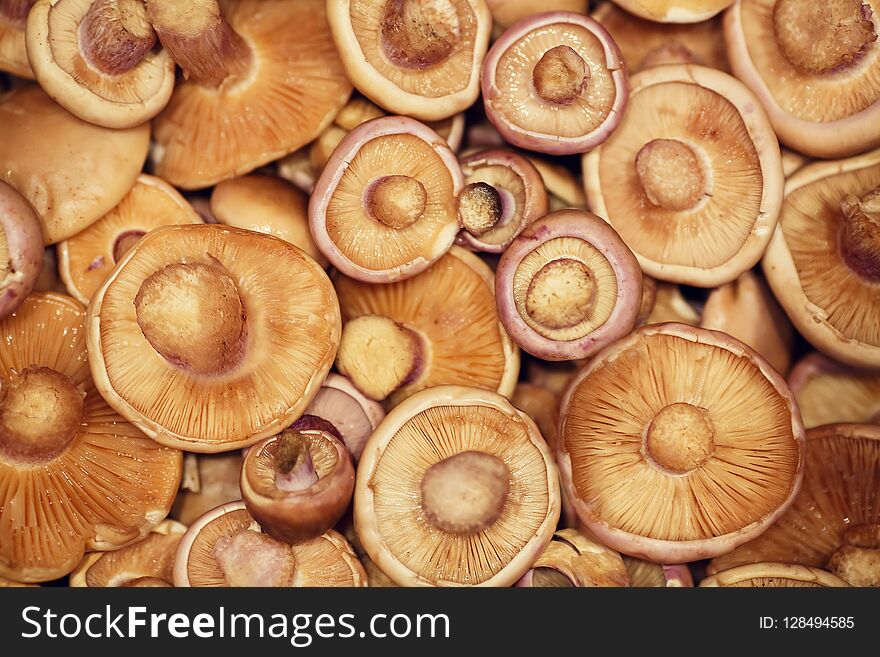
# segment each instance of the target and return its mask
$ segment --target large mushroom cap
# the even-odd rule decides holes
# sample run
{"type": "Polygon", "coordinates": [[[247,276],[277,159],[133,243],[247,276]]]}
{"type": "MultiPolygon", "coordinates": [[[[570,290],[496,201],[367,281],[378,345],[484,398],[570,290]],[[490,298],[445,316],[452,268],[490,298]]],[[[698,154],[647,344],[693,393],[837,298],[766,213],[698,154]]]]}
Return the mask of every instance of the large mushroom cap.
{"type": "Polygon", "coordinates": [[[276,237],[224,226],[207,224],[163,227],[152,231],[133,247],[94,296],[89,308],[90,363],[100,390],[114,407],[157,441],[199,452],[225,451],[252,444],[283,429],[298,418],[318,390],[334,359],[339,339],[340,321],[335,292],[322,267],[300,250],[276,237]]]}
{"type": "Polygon", "coordinates": [[[719,13],[732,4],[735,0],[613,0],[620,6],[631,13],[648,20],[664,23],[694,23],[706,20],[719,13]]]}
{"type": "Polygon", "coordinates": [[[510,585],[525,573],[550,540],[559,516],[559,490],[552,456],[534,423],[498,394],[473,388],[442,386],[421,391],[391,411],[367,443],[358,468],[354,512],[357,535],[370,558],[396,583],[403,586],[510,585]]]}
{"type": "Polygon", "coordinates": [[[725,15],[724,26],[727,51],[734,73],[753,90],[766,110],[781,141],[794,149],[816,157],[844,157],[880,145],[880,43],[877,39],[880,29],[879,0],[826,0],[816,3],[799,0],[737,0],[725,15]]]}
{"type": "Polygon", "coordinates": [[[28,13],[35,0],[0,0],[0,71],[6,71],[22,78],[33,79],[34,76],[27,58],[25,34],[28,13]]]}
{"type": "Polygon", "coordinates": [[[784,183],[779,148],[767,117],[748,88],[722,71],[691,65],[668,65],[647,69],[633,77],[629,108],[619,128],[605,144],[584,157],[585,184],[591,209],[611,223],[638,258],[644,272],[658,279],[709,288],[732,280],[758,262],[767,246],[778,217],[784,183]]]}
{"type": "Polygon", "coordinates": [[[745,345],[722,333],[673,324],[643,327],[600,352],[572,381],[561,403],[558,464],[564,484],[582,521],[602,542],[626,554],[661,563],[680,563],[722,554],[760,534],[793,502],[803,476],[804,434],[797,407],[782,378],[766,362],[745,345]]]}
{"type": "Polygon", "coordinates": [[[169,511],[181,476],[182,458],[179,451],[155,444],[110,407],[96,389],[88,370],[85,334],[86,310],[72,298],[50,293],[34,293],[13,314],[0,322],[4,339],[0,348],[0,392],[0,530],[0,576],[27,582],[47,581],[66,575],[78,564],[86,550],[116,549],[144,537],[169,511]]]}
{"type": "Polygon", "coordinates": [[[759,563],[737,567],[707,578],[700,583],[700,587],[757,587],[761,588],[840,587],[848,587],[847,583],[829,572],[816,568],[794,564],[772,563],[759,563]]]}
{"type": "Polygon", "coordinates": [[[123,130],[112,130],[93,125],[75,117],[54,102],[37,86],[29,85],[12,91],[0,99],[0,178],[13,186],[32,204],[42,219],[44,239],[47,244],[54,244],[83,230],[106,214],[121,201],[135,183],[147,154],[150,133],[149,124],[123,130]]]}
{"type": "Polygon", "coordinates": [[[797,400],[805,426],[808,430],[825,424],[842,423],[880,423],[880,370],[853,368],[834,361],[814,351],[801,359],[792,370],[788,379],[788,383],[797,400]]]}

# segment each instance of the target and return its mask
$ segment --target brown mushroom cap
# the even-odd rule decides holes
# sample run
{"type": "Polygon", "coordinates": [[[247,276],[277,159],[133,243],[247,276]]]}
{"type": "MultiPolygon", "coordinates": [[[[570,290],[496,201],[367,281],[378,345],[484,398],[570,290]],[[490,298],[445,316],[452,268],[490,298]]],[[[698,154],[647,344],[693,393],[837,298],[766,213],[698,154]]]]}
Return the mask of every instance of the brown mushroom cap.
{"type": "Polygon", "coordinates": [[[0,0],[0,71],[6,71],[22,78],[33,79],[34,76],[27,58],[25,36],[28,13],[35,0],[0,0]]]}
{"type": "Polygon", "coordinates": [[[39,218],[28,201],[9,185],[0,179],[0,319],[11,313],[34,288],[44,262],[43,236],[39,218]]]}
{"type": "Polygon", "coordinates": [[[573,529],[562,529],[555,533],[552,540],[534,563],[531,569],[515,584],[519,587],[618,587],[631,585],[628,572],[620,554],[573,529]]]}
{"type": "Polygon", "coordinates": [[[800,360],[792,370],[788,379],[789,386],[796,398],[801,411],[805,427],[809,429],[826,424],[839,423],[880,423],[880,371],[850,367],[834,361],[814,351],[800,360]]]}
{"type": "Polygon", "coordinates": [[[298,418],[318,390],[334,359],[341,329],[338,306],[332,284],[318,264],[296,247],[275,237],[226,226],[205,224],[163,227],[150,232],[128,252],[91,300],[89,326],[90,361],[99,389],[116,409],[160,443],[184,446],[190,451],[215,452],[250,445],[287,427],[298,418]]]}
{"type": "Polygon", "coordinates": [[[645,19],[662,23],[694,23],[706,20],[719,13],[732,4],[735,0],[615,0],[616,3],[629,12],[645,19]]]}
{"type": "Polygon", "coordinates": [[[804,434],[797,407],[782,378],[759,356],[741,342],[721,333],[673,323],[643,327],[600,352],[573,380],[561,402],[558,462],[562,480],[581,520],[601,542],[624,553],[660,563],[680,563],[722,554],[760,534],[793,502],[803,476],[804,434]]]}
{"type": "Polygon", "coordinates": [[[559,492],[552,456],[533,422],[498,394],[473,388],[442,386],[418,392],[389,413],[368,442],[361,457],[355,491],[354,513],[356,532],[367,554],[387,576],[401,586],[510,585],[525,573],[550,540],[559,516],[559,492]]]}
{"type": "Polygon", "coordinates": [[[765,562],[736,567],[705,579],[700,583],[700,587],[768,587],[775,588],[798,587],[845,587],[849,586],[845,581],[826,571],[816,568],[794,564],[765,562]]]}
{"type": "Polygon", "coordinates": [[[778,217],[784,181],[778,145],[767,118],[749,89],[722,71],[691,65],[668,65],[647,69],[633,77],[629,108],[619,128],[605,144],[584,157],[585,184],[591,209],[610,222],[637,256],[644,272],[658,279],[710,288],[730,281],[757,263],[767,246],[778,217]]]}
{"type": "Polygon", "coordinates": [[[72,298],[50,293],[35,293],[28,297],[15,313],[0,322],[4,340],[0,348],[3,378],[0,394],[0,500],[4,521],[0,529],[0,575],[27,582],[47,581],[66,575],[79,563],[85,550],[110,550],[122,547],[147,535],[168,513],[181,475],[181,452],[157,445],[111,409],[98,392],[89,374],[85,338],[86,310],[72,298]],[[15,508],[29,513],[13,513],[15,508]]]}
{"type": "Polygon", "coordinates": [[[121,201],[135,183],[147,154],[150,132],[149,125],[122,130],[102,128],[78,119],[55,103],[37,86],[29,85],[12,91],[0,99],[0,178],[11,185],[31,203],[42,219],[45,244],[54,244],[83,230],[106,214],[121,201]]]}
{"type": "Polygon", "coordinates": [[[242,451],[235,450],[217,454],[203,454],[185,453],[183,475],[180,488],[171,511],[171,516],[187,527],[209,510],[230,502],[241,500],[240,477],[243,459],[242,451]]]}

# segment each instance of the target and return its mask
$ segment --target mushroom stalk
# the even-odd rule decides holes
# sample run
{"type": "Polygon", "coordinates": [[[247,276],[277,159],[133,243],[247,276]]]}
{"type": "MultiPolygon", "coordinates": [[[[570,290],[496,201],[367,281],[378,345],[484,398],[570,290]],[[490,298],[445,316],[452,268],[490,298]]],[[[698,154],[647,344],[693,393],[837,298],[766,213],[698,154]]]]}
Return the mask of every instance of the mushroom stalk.
{"type": "Polygon", "coordinates": [[[880,187],[860,198],[848,194],[841,202],[844,218],[841,237],[841,251],[848,266],[858,274],[873,282],[880,282],[880,187]]]}
{"type": "Polygon", "coordinates": [[[139,0],[99,0],[91,5],[80,26],[81,47],[86,58],[91,64],[103,72],[112,75],[122,74],[134,68],[153,47],[156,41],[156,34],[149,22],[144,4],[139,0]]]}
{"type": "Polygon", "coordinates": [[[283,433],[279,438],[275,454],[276,486],[281,490],[289,492],[306,490],[317,482],[318,478],[308,446],[302,434],[297,431],[289,431],[283,433]]]}

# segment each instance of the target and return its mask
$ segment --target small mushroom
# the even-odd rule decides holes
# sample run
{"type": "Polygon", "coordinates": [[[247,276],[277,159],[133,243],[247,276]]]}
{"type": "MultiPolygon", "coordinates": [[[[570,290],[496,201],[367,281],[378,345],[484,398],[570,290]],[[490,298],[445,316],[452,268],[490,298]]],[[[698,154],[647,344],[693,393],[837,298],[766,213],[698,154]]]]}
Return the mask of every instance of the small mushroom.
{"type": "Polygon", "coordinates": [[[734,0],[613,0],[628,12],[647,20],[663,23],[695,23],[709,19],[733,4],[734,0]]]}
{"type": "Polygon", "coordinates": [[[635,257],[612,228],[597,216],[581,210],[560,210],[527,227],[502,255],[495,281],[496,298],[501,319],[513,339],[524,351],[547,360],[569,360],[590,356],[612,341],[627,334],[635,327],[640,308],[642,292],[642,275],[635,257]]]}
{"type": "Polygon", "coordinates": [[[559,496],[556,472],[551,453],[534,423],[500,395],[484,390],[454,386],[441,386],[420,391],[390,411],[368,442],[361,457],[355,491],[354,516],[357,534],[368,555],[390,579],[400,586],[509,586],[523,576],[550,541],[559,516],[559,496]]]}
{"type": "Polygon", "coordinates": [[[294,246],[273,236],[220,225],[173,225],[155,229],[142,238],[123,258],[92,298],[89,308],[89,357],[99,390],[112,406],[159,443],[183,447],[189,451],[210,453],[248,446],[294,423],[315,396],[335,357],[340,331],[339,310],[332,284],[319,264],[294,246]]]}
{"type": "Polygon", "coordinates": [[[878,44],[877,2],[858,0],[825,0],[821,2],[806,2],[802,0],[737,0],[725,14],[724,30],[727,52],[734,74],[753,90],[766,111],[781,142],[807,155],[823,158],[846,157],[880,145],[880,64],[878,44]]]}
{"type": "Polygon", "coordinates": [[[805,427],[809,429],[826,424],[839,423],[880,423],[880,374],[877,370],[853,368],[834,361],[817,352],[813,352],[802,358],[792,370],[788,378],[789,387],[795,396],[802,414],[805,427]]]}
{"type": "Polygon", "coordinates": [[[0,320],[15,310],[35,286],[43,264],[43,236],[39,218],[28,201],[11,186],[0,180],[0,320]]]}
{"type": "Polygon", "coordinates": [[[328,17],[336,45],[349,78],[359,91],[390,112],[428,121],[445,119],[470,107],[479,96],[479,79],[491,32],[492,18],[484,0],[340,0],[328,3],[328,17]]]}
{"type": "Polygon", "coordinates": [[[621,587],[630,586],[630,578],[620,554],[591,539],[574,529],[564,529],[556,532],[551,541],[529,570],[515,583],[516,587],[621,587]]]}
{"type": "Polygon", "coordinates": [[[336,113],[345,105],[351,90],[331,38],[325,10],[326,0],[243,0],[221,6],[217,0],[145,0],[149,16],[160,41],[185,74],[178,82],[168,106],[154,123],[153,163],[156,175],[183,189],[205,188],[221,180],[246,173],[301,148],[328,127],[336,113]]]}
{"type": "Polygon", "coordinates": [[[626,556],[622,557],[630,578],[631,585],[635,587],[674,588],[688,588],[694,586],[693,578],[687,564],[662,565],[626,556]]]}
{"type": "Polygon", "coordinates": [[[21,78],[33,79],[34,75],[27,57],[25,37],[28,13],[36,0],[0,0],[0,71],[6,71],[21,78]]]}
{"type": "Polygon", "coordinates": [[[155,49],[156,35],[148,19],[146,7],[142,0],[38,0],[29,13],[26,34],[28,57],[37,81],[54,100],[79,118],[109,128],[130,128],[150,120],[166,106],[171,96],[175,81],[175,64],[164,49],[155,49]]]}
{"type": "Polygon", "coordinates": [[[183,475],[180,488],[171,511],[171,516],[187,527],[209,510],[224,504],[242,499],[240,484],[243,456],[240,450],[231,451],[215,454],[202,454],[186,453],[184,457],[183,475]]]}
{"type": "Polygon", "coordinates": [[[533,156],[527,157],[539,172],[543,180],[548,197],[550,212],[568,208],[587,209],[587,202],[582,183],[570,170],[549,160],[533,156]]]}
{"type": "Polygon", "coordinates": [[[778,144],[765,113],[750,90],[725,72],[693,65],[669,65],[649,68],[633,77],[629,108],[619,128],[607,142],[584,158],[585,184],[591,210],[607,219],[637,256],[644,272],[657,279],[710,288],[731,281],[759,261],[772,235],[781,206],[784,180],[778,144]]]}
{"type": "Polygon", "coordinates": [[[366,574],[348,542],[338,533],[331,530],[319,537],[291,545],[277,540],[261,532],[260,526],[247,511],[244,501],[225,504],[209,511],[191,525],[181,540],[175,556],[174,569],[174,586],[180,587],[366,587],[366,574]]]}
{"type": "Polygon", "coordinates": [[[200,217],[181,195],[172,187],[160,179],[143,173],[122,201],[106,215],[84,230],[58,244],[59,268],[61,277],[69,293],[84,304],[88,304],[91,297],[106,279],[120,260],[146,233],[155,228],[170,225],[202,223],[200,217]]]}
{"type": "Polygon", "coordinates": [[[786,194],[778,225],[763,260],[763,268],[773,292],[797,329],[814,347],[841,362],[858,367],[880,367],[880,335],[877,330],[880,307],[877,291],[880,271],[880,149],[846,160],[814,163],[805,167],[792,176],[786,184],[786,194]]]}
{"type": "Polygon", "coordinates": [[[458,197],[458,218],[464,230],[460,233],[460,242],[473,250],[500,254],[519,234],[527,226],[548,213],[548,199],[541,174],[527,158],[512,151],[496,149],[471,154],[461,160],[465,185],[458,197]]]}
{"type": "Polygon", "coordinates": [[[802,488],[789,509],[759,537],[729,553],[712,560],[708,569],[710,575],[743,564],[768,561],[780,561],[828,569],[854,586],[880,586],[880,428],[875,425],[835,424],[810,429],[807,434],[806,469],[802,488]]]}
{"type": "Polygon", "coordinates": [[[144,537],[168,514],[181,476],[181,452],[156,444],[115,412],[100,395],[89,373],[86,345],[86,312],[79,302],[67,296],[40,292],[29,295],[15,313],[0,321],[0,332],[5,337],[0,346],[0,476],[0,506],[3,510],[3,522],[0,526],[0,576],[24,582],[43,582],[65,576],[77,566],[86,551],[116,550],[144,537]]]}
{"type": "Polygon", "coordinates": [[[0,98],[0,178],[8,183],[30,202],[42,220],[44,243],[55,244],[83,230],[111,211],[131,189],[141,171],[149,145],[150,129],[148,124],[123,130],[113,130],[88,123],[77,118],[55,103],[37,85],[28,85],[15,89],[0,98]]]}
{"type": "Polygon", "coordinates": [[[700,583],[700,587],[767,587],[771,588],[802,587],[848,587],[847,583],[833,574],[818,568],[786,563],[769,563],[765,562],[736,567],[705,579],[700,583]]]}
{"type": "Polygon", "coordinates": [[[321,431],[288,429],[278,435],[265,439],[247,451],[241,473],[241,490],[247,509],[267,534],[281,541],[292,543],[319,537],[336,524],[348,508],[354,489],[355,476],[350,456],[344,444],[329,433],[321,431]]]}
{"type": "Polygon", "coordinates": [[[385,117],[366,122],[353,130],[340,142],[324,170],[310,199],[309,214],[312,235],[318,247],[333,265],[347,276],[374,283],[404,279],[423,271],[449,250],[459,229],[456,200],[464,185],[461,168],[454,154],[443,140],[427,126],[407,117],[385,117]]]}
{"type": "Polygon", "coordinates": [[[507,141],[516,146],[556,155],[586,152],[607,140],[620,122],[627,104],[629,83],[620,52],[610,35],[601,24],[585,15],[567,12],[550,12],[522,19],[511,27],[496,41],[487,55],[482,77],[483,101],[488,118],[507,141]]]}
{"type": "Polygon", "coordinates": [[[659,563],[680,563],[721,555],[763,533],[792,503],[803,479],[804,432],[796,404],[782,377],[746,345],[722,333],[675,324],[645,326],[604,349],[574,378],[561,402],[558,462],[561,478],[582,522],[602,543],[631,556],[659,563]]]}
{"type": "Polygon", "coordinates": [[[343,331],[336,361],[337,369],[349,378],[355,387],[368,398],[379,401],[389,397],[392,406],[422,388],[440,385],[464,385],[496,391],[503,395],[512,395],[519,371],[519,352],[502,325],[496,306],[491,269],[475,255],[459,247],[453,247],[450,252],[421,274],[403,281],[383,285],[369,284],[338,275],[334,280],[342,313],[343,331]]]}

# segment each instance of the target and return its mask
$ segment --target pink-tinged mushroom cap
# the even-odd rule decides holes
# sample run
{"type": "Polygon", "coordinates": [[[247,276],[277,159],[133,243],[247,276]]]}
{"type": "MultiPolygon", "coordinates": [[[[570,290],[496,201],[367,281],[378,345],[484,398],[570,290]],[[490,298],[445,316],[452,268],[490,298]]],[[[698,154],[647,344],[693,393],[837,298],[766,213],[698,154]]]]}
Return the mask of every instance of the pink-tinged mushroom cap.
{"type": "Polygon", "coordinates": [[[4,248],[6,259],[0,263],[0,319],[11,313],[32,290],[43,266],[43,238],[40,220],[30,203],[11,186],[0,180],[0,243],[4,248]]]}

